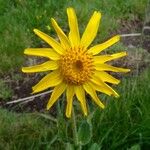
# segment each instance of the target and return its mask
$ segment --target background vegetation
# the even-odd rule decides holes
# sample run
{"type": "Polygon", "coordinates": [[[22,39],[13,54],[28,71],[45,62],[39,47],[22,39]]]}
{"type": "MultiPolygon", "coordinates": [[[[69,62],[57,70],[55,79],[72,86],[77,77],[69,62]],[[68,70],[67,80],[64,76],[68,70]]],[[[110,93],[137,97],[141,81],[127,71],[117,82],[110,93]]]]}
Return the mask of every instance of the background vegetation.
{"type": "MultiPolygon", "coordinates": [[[[56,36],[50,22],[51,17],[55,18],[66,33],[68,32],[68,26],[66,12],[66,8],[70,6],[75,8],[79,20],[80,32],[82,33],[90,17],[94,10],[98,10],[103,14],[99,31],[96,42],[94,43],[104,41],[116,33],[121,33],[124,26],[125,30],[127,25],[136,20],[143,23],[145,14],[145,9],[147,4],[147,0],[128,0],[124,1],[116,0],[65,0],[4,0],[0,0],[0,79],[0,102],[10,100],[14,93],[14,92],[5,76],[9,75],[14,82],[18,82],[23,80],[23,76],[19,70],[25,61],[23,54],[23,50],[28,47],[37,47],[48,46],[33,34],[33,29],[37,28],[55,37],[56,36]]],[[[118,100],[102,95],[99,95],[106,100],[107,106],[105,110],[101,110],[89,101],[89,111],[91,112],[87,118],[83,117],[77,103],[74,104],[77,121],[77,127],[79,138],[79,142],[83,150],[95,150],[106,149],[118,150],[116,149],[131,150],[150,149],[150,114],[149,110],[150,106],[149,100],[150,94],[150,71],[146,65],[140,74],[138,73],[139,66],[136,65],[133,72],[129,75],[123,78],[120,86],[116,87],[121,96],[118,100]]],[[[63,97],[57,105],[55,115],[52,116],[46,113],[37,112],[31,113],[30,112],[18,113],[0,107],[0,149],[5,150],[33,150],[66,149],[68,150],[77,149],[75,145],[72,130],[72,121],[65,118],[64,113],[63,97]]],[[[129,50],[130,49],[121,43],[112,49],[113,51],[117,51],[121,49],[129,50]]],[[[141,32],[141,28],[135,31],[135,29],[132,25],[128,28],[129,32],[141,32]]],[[[139,53],[139,46],[136,50],[136,53],[139,53]]],[[[145,50],[141,49],[142,53],[145,50]]]]}

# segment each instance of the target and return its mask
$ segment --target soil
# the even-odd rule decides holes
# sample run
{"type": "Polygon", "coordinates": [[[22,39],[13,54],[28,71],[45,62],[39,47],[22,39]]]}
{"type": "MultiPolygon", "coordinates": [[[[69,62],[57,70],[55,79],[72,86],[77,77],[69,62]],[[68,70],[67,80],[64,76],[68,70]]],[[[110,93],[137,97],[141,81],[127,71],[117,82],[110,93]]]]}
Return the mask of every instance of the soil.
{"type": "MultiPolygon", "coordinates": [[[[150,62],[148,61],[150,57],[148,53],[149,51],[150,53],[150,38],[147,38],[147,34],[143,37],[139,36],[135,37],[126,37],[122,38],[122,43],[127,46],[129,50],[128,53],[129,53],[128,57],[120,59],[117,61],[113,62],[113,65],[122,67],[129,68],[133,71],[127,75],[129,76],[137,74],[141,72],[150,65],[150,62]],[[140,47],[145,48],[140,51],[141,52],[137,51],[139,47],[140,47]]],[[[20,72],[15,72],[11,75],[3,75],[2,77],[7,83],[12,90],[13,88],[13,97],[7,101],[7,102],[10,101],[22,98],[31,96],[31,87],[37,83],[44,75],[45,74],[31,74],[27,75],[20,72]],[[13,79],[13,75],[17,75],[17,74],[22,77],[19,80],[13,79]]],[[[46,107],[46,105],[50,96],[50,94],[46,94],[48,95],[40,96],[31,101],[26,103],[21,103],[7,104],[6,105],[6,101],[0,99],[0,103],[1,107],[6,108],[9,110],[17,112],[33,112],[37,111],[40,112],[44,112],[46,107]]],[[[138,20],[130,21],[132,22],[122,21],[121,23],[122,25],[120,29],[114,33],[111,34],[119,33],[124,34],[128,34],[132,32],[130,31],[138,32],[142,32],[142,26],[143,26],[141,21],[137,19],[138,20]]],[[[55,114],[55,105],[50,111],[51,114],[55,114]]],[[[121,76],[117,75],[119,79],[121,76]]]]}

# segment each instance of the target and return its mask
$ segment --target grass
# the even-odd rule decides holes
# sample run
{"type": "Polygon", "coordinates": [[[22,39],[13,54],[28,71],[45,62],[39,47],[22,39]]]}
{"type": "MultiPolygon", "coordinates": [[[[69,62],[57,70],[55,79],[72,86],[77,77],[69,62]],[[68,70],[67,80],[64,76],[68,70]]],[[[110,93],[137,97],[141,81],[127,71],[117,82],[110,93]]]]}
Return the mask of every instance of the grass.
{"type": "Polygon", "coordinates": [[[50,122],[46,124],[46,121],[42,120],[40,119],[42,118],[35,116],[33,113],[32,115],[26,114],[22,115],[11,113],[8,112],[4,110],[0,110],[1,117],[0,121],[1,125],[0,132],[0,149],[9,150],[14,149],[12,150],[27,149],[32,150],[33,148],[36,149],[41,149],[46,150],[44,149],[49,149],[50,145],[51,145],[50,142],[55,135],[55,133],[57,130],[54,125],[50,122]]]}
{"type": "Polygon", "coordinates": [[[0,93],[0,99],[7,100],[12,97],[13,93],[13,90],[9,88],[9,86],[2,80],[0,80],[0,90],[1,88],[0,93]]]}
{"type": "Polygon", "coordinates": [[[66,13],[66,8],[70,6],[74,7],[76,10],[80,26],[80,31],[82,33],[88,21],[94,10],[100,10],[103,16],[100,27],[100,34],[98,34],[98,41],[102,41],[110,36],[110,32],[114,31],[119,28],[121,20],[134,20],[135,18],[139,18],[143,21],[145,8],[147,0],[125,0],[127,1],[111,0],[106,1],[102,0],[101,1],[93,0],[86,0],[88,1],[81,0],[77,2],[73,0],[61,0],[57,1],[51,0],[36,0],[38,1],[32,0],[29,1],[25,0],[13,0],[15,1],[8,0],[4,1],[0,0],[0,35],[1,33],[0,42],[0,57],[1,61],[0,68],[0,74],[13,72],[11,71],[15,70],[19,70],[23,63],[24,59],[23,54],[23,50],[28,47],[38,47],[44,44],[33,34],[33,29],[37,28],[47,33],[47,34],[51,34],[55,36],[54,31],[50,23],[50,18],[53,17],[57,20],[63,29],[68,32],[67,18],[66,13]]]}
{"type": "Polygon", "coordinates": [[[132,144],[137,144],[141,145],[141,148],[148,147],[150,143],[150,140],[148,135],[150,135],[150,128],[147,126],[150,122],[149,114],[150,114],[148,111],[149,107],[149,101],[148,103],[149,96],[149,92],[148,92],[150,87],[146,84],[150,82],[149,77],[149,72],[145,72],[140,78],[138,77],[133,78],[129,80],[125,79],[122,82],[122,84],[118,90],[122,94],[119,100],[114,102],[109,99],[110,103],[107,105],[107,109],[99,114],[95,117],[93,117],[95,121],[95,125],[94,129],[98,129],[95,133],[95,141],[99,135],[99,140],[101,144],[103,144],[106,149],[110,149],[108,148],[111,147],[111,149],[118,149],[122,147],[125,149],[129,148],[132,144]],[[101,122],[97,123],[98,121],[96,120],[101,120],[101,122]]]}
{"type": "MultiPolygon", "coordinates": [[[[84,136],[80,135],[81,139],[83,143],[83,150],[90,149],[91,146],[96,147],[101,147],[101,149],[108,149],[117,150],[121,149],[125,150],[135,148],[133,147],[138,147],[142,149],[148,149],[150,146],[150,117],[149,106],[150,108],[149,98],[149,94],[150,86],[146,83],[150,83],[150,70],[146,70],[139,78],[138,76],[130,79],[123,79],[123,80],[119,88],[117,89],[122,96],[117,100],[113,98],[106,98],[107,106],[105,110],[101,110],[94,105],[88,104],[91,105],[90,110],[91,112],[87,119],[87,120],[79,115],[76,116],[77,118],[78,129],[80,134],[84,134],[84,136]],[[86,139],[88,135],[88,142],[84,143],[84,139],[86,139]],[[88,123],[90,127],[91,132],[89,135],[88,123]],[[84,124],[84,128],[80,126],[84,124]]],[[[0,132],[0,149],[6,150],[9,149],[13,150],[24,149],[32,149],[37,150],[41,149],[45,150],[52,149],[62,149],[74,147],[74,142],[71,129],[72,127],[71,120],[66,120],[63,115],[64,111],[59,109],[59,113],[57,115],[57,122],[52,120],[49,115],[41,115],[45,117],[41,117],[40,113],[18,114],[1,109],[0,110],[0,125],[1,123],[0,132]]],[[[79,110],[75,109],[76,115],[79,110]]]]}

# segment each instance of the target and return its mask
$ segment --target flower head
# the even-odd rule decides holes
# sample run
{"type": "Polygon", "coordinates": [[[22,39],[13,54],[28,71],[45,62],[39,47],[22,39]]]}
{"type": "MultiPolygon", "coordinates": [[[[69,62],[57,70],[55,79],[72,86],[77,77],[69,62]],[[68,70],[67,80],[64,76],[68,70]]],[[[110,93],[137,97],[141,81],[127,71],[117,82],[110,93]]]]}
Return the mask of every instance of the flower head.
{"type": "Polygon", "coordinates": [[[99,24],[101,17],[101,13],[96,11],[92,15],[81,38],[80,36],[78,26],[77,18],[75,12],[73,8],[68,8],[67,11],[69,25],[70,31],[68,36],[64,33],[57,23],[52,17],[51,21],[53,26],[59,38],[60,43],[51,37],[44,33],[36,29],[34,29],[35,34],[37,35],[51,46],[51,48],[31,48],[25,49],[24,53],[27,55],[32,55],[46,57],[50,59],[42,64],[34,66],[28,67],[23,67],[21,71],[28,73],[50,71],[50,73],[43,78],[32,88],[34,93],[40,92],[49,88],[54,86],[54,88],[49,101],[47,105],[47,109],[50,109],[52,106],[65,91],[67,103],[66,110],[66,116],[69,117],[71,116],[73,97],[76,96],[80,103],[85,116],[88,113],[86,103],[85,93],[89,94],[93,100],[99,107],[104,108],[104,104],[100,100],[97,95],[97,91],[104,93],[108,95],[118,97],[119,95],[106,83],[118,84],[120,81],[107,73],[107,71],[120,72],[128,72],[129,69],[120,68],[116,67],[106,64],[106,62],[125,56],[127,52],[121,52],[110,55],[99,55],[100,52],[107,48],[111,46],[120,40],[120,36],[116,35],[104,43],[89,47],[96,35],[98,30],[99,24]]]}

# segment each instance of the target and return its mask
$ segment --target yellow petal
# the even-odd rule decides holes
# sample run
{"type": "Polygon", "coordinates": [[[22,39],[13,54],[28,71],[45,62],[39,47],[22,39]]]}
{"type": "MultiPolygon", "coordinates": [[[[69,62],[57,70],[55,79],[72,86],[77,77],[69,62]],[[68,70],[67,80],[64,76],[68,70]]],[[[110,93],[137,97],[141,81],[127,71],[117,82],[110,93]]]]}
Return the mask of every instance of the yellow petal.
{"type": "Polygon", "coordinates": [[[49,87],[53,87],[56,86],[62,82],[61,74],[57,71],[59,70],[57,70],[53,71],[52,73],[50,73],[40,80],[40,82],[36,84],[36,85],[32,87],[33,93],[35,93],[48,89],[49,87]]]}
{"type": "Polygon", "coordinates": [[[98,56],[94,56],[94,64],[105,63],[105,62],[119,58],[120,58],[127,55],[127,53],[125,52],[119,52],[121,53],[117,53],[110,55],[104,55],[98,56]]]}
{"type": "Polygon", "coordinates": [[[103,82],[108,82],[114,84],[119,84],[120,82],[121,81],[117,79],[105,72],[101,71],[95,71],[95,76],[99,77],[103,82]]]}
{"type": "Polygon", "coordinates": [[[52,18],[51,21],[53,26],[55,30],[56,31],[61,43],[64,48],[69,49],[71,46],[67,36],[65,34],[62,30],[58,25],[56,21],[52,18]]]}
{"type": "Polygon", "coordinates": [[[120,40],[120,36],[118,35],[115,36],[107,41],[101,44],[99,44],[90,48],[88,51],[88,52],[93,54],[94,55],[98,54],[99,53],[103,50],[104,50],[109,47],[111,46],[120,40]]]}
{"type": "Polygon", "coordinates": [[[77,97],[78,100],[80,101],[81,105],[83,111],[85,116],[87,116],[87,109],[85,97],[85,92],[82,86],[75,86],[75,93],[77,97]]]}
{"type": "Polygon", "coordinates": [[[28,55],[39,56],[46,57],[53,60],[59,60],[60,59],[60,55],[53,50],[54,49],[48,48],[27,48],[26,50],[25,48],[24,54],[28,55]]]}
{"type": "Polygon", "coordinates": [[[22,68],[22,72],[29,73],[40,72],[52,70],[55,70],[59,67],[58,62],[54,61],[48,61],[42,64],[29,67],[24,67],[22,68]]]}
{"type": "Polygon", "coordinates": [[[99,12],[97,12],[95,11],[90,20],[89,21],[89,22],[85,30],[81,39],[81,45],[85,47],[86,48],[91,44],[95,37],[96,37],[99,26],[100,21],[101,17],[101,13],[99,12]]]}
{"type": "Polygon", "coordinates": [[[95,67],[96,70],[101,71],[107,71],[120,72],[129,72],[130,70],[131,69],[126,69],[117,67],[111,66],[107,64],[96,64],[95,67]]]}
{"type": "Polygon", "coordinates": [[[73,97],[75,93],[74,92],[74,86],[71,86],[71,85],[67,87],[66,94],[67,100],[66,113],[66,117],[70,118],[71,117],[72,107],[73,97]]]}
{"type": "Polygon", "coordinates": [[[94,63],[95,64],[99,64],[100,62],[100,64],[105,62],[113,58],[111,57],[113,56],[107,55],[102,55],[100,56],[95,56],[93,57],[94,63]]]}
{"type": "Polygon", "coordinates": [[[62,83],[56,86],[53,91],[49,101],[48,102],[47,106],[47,110],[51,108],[52,106],[62,94],[65,90],[67,86],[66,84],[62,82],[62,83]]]}
{"type": "Polygon", "coordinates": [[[78,26],[78,22],[77,19],[76,14],[73,8],[67,8],[68,21],[70,29],[69,38],[69,39],[71,43],[72,48],[73,47],[78,46],[80,42],[80,38],[78,26]]]}
{"type": "Polygon", "coordinates": [[[102,92],[100,93],[104,93],[110,96],[112,95],[112,91],[111,93],[110,90],[107,89],[109,88],[106,88],[103,86],[98,85],[94,83],[91,81],[88,82],[91,87],[97,91],[102,92]]]}
{"type": "Polygon", "coordinates": [[[112,57],[112,59],[110,60],[112,60],[123,57],[127,55],[127,52],[118,52],[120,53],[116,53],[111,55],[112,57]]]}
{"type": "Polygon", "coordinates": [[[119,97],[118,93],[115,91],[109,86],[105,83],[98,77],[94,75],[93,75],[92,79],[90,81],[94,82],[93,83],[98,85],[104,89],[102,90],[106,90],[107,93],[112,93],[110,94],[116,97],[119,97]]]}
{"type": "Polygon", "coordinates": [[[87,93],[91,96],[95,103],[100,107],[104,109],[105,106],[104,105],[99,99],[94,89],[87,83],[86,83],[82,85],[84,86],[83,87],[87,93]]]}
{"type": "Polygon", "coordinates": [[[42,32],[37,29],[34,29],[35,34],[37,35],[46,42],[59,54],[63,54],[65,52],[65,48],[64,50],[61,45],[55,40],[53,38],[42,32]]]}

